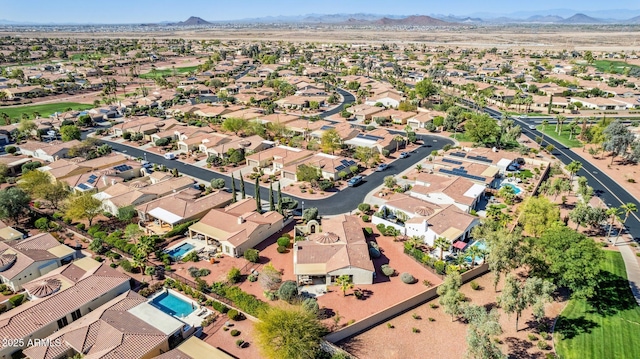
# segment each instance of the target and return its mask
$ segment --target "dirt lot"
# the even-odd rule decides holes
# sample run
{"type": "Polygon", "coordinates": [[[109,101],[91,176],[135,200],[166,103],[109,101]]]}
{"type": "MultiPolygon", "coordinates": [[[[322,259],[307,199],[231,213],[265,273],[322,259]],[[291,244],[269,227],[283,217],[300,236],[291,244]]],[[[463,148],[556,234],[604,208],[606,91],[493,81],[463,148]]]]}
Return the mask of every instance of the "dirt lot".
{"type": "MultiPolygon", "coordinates": [[[[311,25],[304,28],[285,28],[261,27],[226,29],[222,28],[192,29],[181,31],[160,31],[148,33],[110,33],[106,32],[94,33],[55,33],[59,37],[100,38],[116,37],[121,38],[167,38],[241,40],[275,40],[309,42],[366,42],[370,43],[391,42],[408,42],[425,43],[429,45],[469,46],[483,48],[499,47],[504,48],[577,49],[594,49],[606,51],[632,50],[637,47],[631,39],[637,38],[636,28],[632,26],[609,27],[595,26],[565,26],[561,27],[547,26],[454,27],[407,30],[392,28],[369,29],[353,27],[334,27],[322,26],[316,27],[311,25]]],[[[29,37],[50,37],[52,33],[44,32],[30,32],[29,37]]],[[[7,32],[6,35],[24,36],[24,34],[7,32]]]]}

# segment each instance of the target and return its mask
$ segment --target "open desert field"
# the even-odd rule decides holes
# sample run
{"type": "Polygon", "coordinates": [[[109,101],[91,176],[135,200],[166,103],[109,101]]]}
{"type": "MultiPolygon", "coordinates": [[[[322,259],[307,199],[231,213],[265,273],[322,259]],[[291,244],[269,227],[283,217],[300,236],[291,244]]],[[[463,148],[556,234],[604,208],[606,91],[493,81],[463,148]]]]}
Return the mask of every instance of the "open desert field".
{"type": "MultiPolygon", "coordinates": [[[[391,28],[367,28],[332,26],[315,26],[310,25],[295,27],[274,27],[208,28],[192,29],[180,31],[120,32],[75,32],[69,33],[57,32],[56,37],[105,38],[173,38],[196,39],[245,40],[276,40],[302,42],[378,43],[385,42],[423,43],[433,46],[454,46],[484,48],[492,48],[559,49],[614,51],[626,50],[631,51],[637,49],[637,42],[640,37],[640,26],[485,26],[417,28],[413,29],[391,28]]],[[[26,37],[51,37],[51,32],[28,32],[4,33],[2,34],[26,37]]]]}

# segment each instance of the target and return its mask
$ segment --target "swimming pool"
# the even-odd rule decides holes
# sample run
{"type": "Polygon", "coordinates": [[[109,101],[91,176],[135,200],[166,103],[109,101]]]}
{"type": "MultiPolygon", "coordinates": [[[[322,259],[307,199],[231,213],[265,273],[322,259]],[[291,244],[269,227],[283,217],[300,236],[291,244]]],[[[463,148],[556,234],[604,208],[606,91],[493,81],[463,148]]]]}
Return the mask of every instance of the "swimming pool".
{"type": "Polygon", "coordinates": [[[170,292],[166,292],[159,295],[152,300],[151,300],[150,304],[164,312],[170,315],[182,318],[187,316],[192,313],[196,309],[195,305],[184,300],[175,295],[170,292]]]}
{"type": "MultiPolygon", "coordinates": [[[[486,244],[484,241],[475,241],[468,247],[476,247],[484,251],[487,249],[486,244]]],[[[476,256],[475,260],[476,264],[480,264],[484,262],[483,256],[476,256]]],[[[465,257],[465,262],[471,264],[472,260],[470,256],[466,256],[468,257],[465,257]]]]}
{"type": "Polygon", "coordinates": [[[514,194],[518,195],[519,194],[523,191],[522,190],[521,188],[514,185],[510,183],[504,183],[500,186],[502,187],[506,187],[505,186],[511,187],[514,191],[514,194]]]}
{"type": "Polygon", "coordinates": [[[164,252],[168,254],[175,260],[177,260],[181,258],[189,252],[195,248],[192,244],[186,243],[184,243],[180,245],[179,246],[167,251],[164,252]]]}

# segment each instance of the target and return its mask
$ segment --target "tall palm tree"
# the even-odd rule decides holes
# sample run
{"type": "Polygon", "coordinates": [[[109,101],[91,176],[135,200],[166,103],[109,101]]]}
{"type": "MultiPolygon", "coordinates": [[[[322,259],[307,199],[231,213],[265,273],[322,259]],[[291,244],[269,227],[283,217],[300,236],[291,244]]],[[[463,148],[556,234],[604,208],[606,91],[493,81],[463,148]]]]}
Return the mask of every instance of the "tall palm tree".
{"type": "Polygon", "coordinates": [[[615,207],[612,207],[606,210],[607,217],[608,215],[610,219],[611,220],[608,232],[607,238],[610,239],[611,234],[616,218],[619,217],[620,213],[620,209],[615,207]]]}
{"type": "Polygon", "coordinates": [[[574,177],[577,172],[582,168],[582,163],[579,161],[575,161],[575,160],[565,166],[565,169],[570,172],[570,182],[572,183],[574,177]]]}
{"type": "Polygon", "coordinates": [[[546,129],[546,127],[549,123],[550,122],[546,119],[545,118],[542,122],[542,133],[543,131],[543,134],[546,129]]]}
{"type": "Polygon", "coordinates": [[[483,251],[477,246],[470,246],[466,251],[466,252],[471,258],[471,263],[472,269],[475,265],[475,259],[483,255],[483,251]]]}
{"type": "Polygon", "coordinates": [[[442,237],[438,237],[434,242],[434,247],[440,249],[440,260],[443,260],[443,256],[444,250],[448,250],[451,245],[451,242],[446,238],[442,237]]]}
{"type": "Polygon", "coordinates": [[[634,203],[630,202],[620,206],[620,208],[625,215],[625,216],[622,222],[622,227],[617,236],[614,245],[616,244],[619,237],[620,233],[624,227],[626,222],[628,218],[632,212],[637,212],[637,205],[634,203]]]}
{"type": "Polygon", "coordinates": [[[558,135],[561,135],[563,127],[564,122],[566,121],[566,117],[562,115],[560,115],[556,117],[556,133],[557,131],[558,135]]]}

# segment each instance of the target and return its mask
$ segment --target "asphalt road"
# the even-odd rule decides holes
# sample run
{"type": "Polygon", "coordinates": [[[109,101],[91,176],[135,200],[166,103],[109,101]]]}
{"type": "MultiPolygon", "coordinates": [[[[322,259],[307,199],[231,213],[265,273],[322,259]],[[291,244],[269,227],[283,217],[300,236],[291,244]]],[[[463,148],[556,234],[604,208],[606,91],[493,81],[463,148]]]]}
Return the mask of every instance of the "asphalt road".
{"type": "Polygon", "coordinates": [[[343,102],[339,105],[328,111],[324,112],[320,115],[321,118],[325,118],[341,112],[345,104],[350,104],[356,101],[355,97],[352,94],[345,90],[340,88],[335,89],[343,96],[343,102]]]}
{"type": "MultiPolygon", "coordinates": [[[[446,144],[454,144],[453,140],[439,136],[427,135],[418,135],[425,145],[419,148],[407,158],[394,161],[386,171],[374,173],[365,177],[363,182],[359,186],[346,189],[325,199],[317,200],[302,199],[285,194],[282,196],[295,198],[301,207],[304,200],[304,208],[317,207],[321,215],[332,215],[346,213],[356,208],[364,199],[367,194],[382,184],[385,176],[396,175],[420,162],[434,150],[443,148],[446,144]]],[[[231,187],[230,177],[199,167],[174,160],[167,160],[162,156],[133,147],[114,142],[102,140],[112,146],[113,150],[134,157],[144,158],[148,161],[160,165],[164,165],[171,169],[177,168],[179,172],[208,182],[215,178],[224,178],[227,188],[231,187]]],[[[255,187],[253,182],[245,181],[245,193],[250,196],[254,195],[255,187]]],[[[263,201],[268,199],[268,188],[261,187],[260,194],[263,201]]],[[[236,188],[239,192],[240,181],[236,179],[236,188]]]]}
{"type": "MultiPolygon", "coordinates": [[[[543,147],[550,143],[555,148],[552,154],[563,163],[567,164],[573,161],[578,161],[582,163],[582,168],[576,175],[586,177],[590,186],[594,187],[594,195],[600,198],[610,207],[619,207],[623,204],[630,203],[640,204],[638,200],[617,183],[595,166],[584,160],[564,145],[556,141],[548,136],[544,136],[543,147]]],[[[626,230],[636,241],[640,241],[640,220],[637,213],[632,213],[629,217],[625,224],[626,230]]],[[[529,123],[523,121],[516,117],[509,117],[522,127],[522,133],[533,140],[537,137],[542,136],[542,133],[536,130],[530,130],[528,127],[529,123]]],[[[483,110],[494,118],[500,118],[503,114],[499,111],[486,107],[483,110]]]]}

